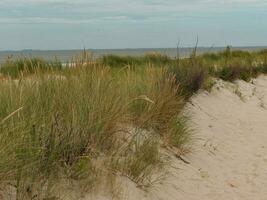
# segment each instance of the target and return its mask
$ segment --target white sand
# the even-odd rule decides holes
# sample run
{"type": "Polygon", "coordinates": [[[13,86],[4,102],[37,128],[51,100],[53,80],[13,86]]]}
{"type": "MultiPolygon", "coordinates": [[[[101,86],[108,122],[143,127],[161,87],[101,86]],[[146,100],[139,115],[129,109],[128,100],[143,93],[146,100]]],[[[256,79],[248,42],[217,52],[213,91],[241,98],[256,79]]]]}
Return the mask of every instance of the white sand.
{"type": "Polygon", "coordinates": [[[187,106],[192,115],[193,126],[195,127],[195,137],[194,152],[185,157],[191,164],[186,164],[173,158],[173,160],[169,175],[162,185],[158,185],[154,188],[146,192],[136,188],[133,184],[128,184],[128,193],[124,194],[125,199],[170,200],[266,200],[267,198],[267,77],[262,76],[249,83],[239,81],[235,84],[227,83],[219,81],[210,93],[204,91],[192,98],[192,103],[187,106]]]}

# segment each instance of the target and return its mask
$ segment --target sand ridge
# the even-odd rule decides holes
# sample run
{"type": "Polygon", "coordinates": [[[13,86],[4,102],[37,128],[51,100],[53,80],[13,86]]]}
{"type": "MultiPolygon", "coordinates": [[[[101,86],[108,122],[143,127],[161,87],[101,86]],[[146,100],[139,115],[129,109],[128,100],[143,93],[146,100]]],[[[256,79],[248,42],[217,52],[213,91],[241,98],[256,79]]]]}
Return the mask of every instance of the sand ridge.
{"type": "Polygon", "coordinates": [[[181,199],[192,200],[223,200],[227,199],[240,200],[253,200],[251,199],[263,200],[267,200],[267,91],[267,77],[261,76],[249,83],[242,81],[238,81],[235,83],[228,83],[218,80],[210,93],[203,91],[193,97],[187,107],[192,117],[192,125],[195,129],[195,139],[193,152],[185,157],[191,164],[186,164],[176,159],[173,159],[172,166],[168,177],[163,184],[157,186],[149,192],[145,192],[129,187],[129,192],[128,199],[142,199],[177,200],[181,199]]]}
{"type": "MultiPolygon", "coordinates": [[[[168,168],[168,174],[161,184],[157,184],[146,191],[136,187],[134,183],[125,178],[121,186],[118,191],[119,195],[122,199],[133,200],[224,200],[253,200],[251,199],[263,200],[267,200],[267,94],[267,76],[261,76],[248,83],[243,81],[237,81],[234,83],[225,82],[221,80],[217,80],[211,92],[201,91],[198,94],[194,95],[186,107],[186,112],[189,112],[192,118],[191,125],[195,130],[193,147],[192,152],[185,157],[191,164],[187,164],[178,159],[173,157],[168,168]]],[[[102,193],[95,197],[85,195],[82,199],[93,199],[102,200],[115,199],[110,195],[106,195],[102,193]]]]}

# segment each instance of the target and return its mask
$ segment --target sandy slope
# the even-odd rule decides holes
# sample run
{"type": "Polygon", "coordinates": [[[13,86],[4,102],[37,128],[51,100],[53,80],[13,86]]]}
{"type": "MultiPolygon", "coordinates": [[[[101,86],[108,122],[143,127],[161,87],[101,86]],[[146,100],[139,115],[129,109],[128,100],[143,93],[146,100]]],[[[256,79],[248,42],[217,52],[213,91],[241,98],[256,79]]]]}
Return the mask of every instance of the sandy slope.
{"type": "MultiPolygon", "coordinates": [[[[122,199],[135,200],[244,200],[267,200],[267,77],[261,76],[249,83],[238,81],[235,84],[218,81],[211,93],[203,91],[193,97],[187,108],[192,117],[192,125],[195,129],[195,139],[193,152],[185,157],[191,164],[186,164],[176,158],[173,158],[168,170],[169,174],[163,182],[150,189],[146,192],[138,188],[132,183],[126,179],[118,190],[122,199]]],[[[99,197],[85,196],[81,199],[95,199],[99,200],[112,199],[110,194],[104,197],[103,192],[99,197]]]]}
{"type": "Polygon", "coordinates": [[[143,192],[135,188],[131,185],[128,186],[129,194],[124,196],[129,199],[147,199],[174,200],[178,199],[185,200],[236,200],[253,200],[251,199],[263,200],[267,200],[267,77],[262,76],[254,80],[251,84],[238,80],[236,84],[226,83],[219,81],[213,89],[211,93],[203,92],[193,97],[187,109],[191,112],[193,119],[193,125],[196,130],[194,152],[187,156],[191,164],[185,164],[174,159],[170,170],[170,174],[163,185],[159,185],[149,192],[143,192]]]}
{"type": "MultiPolygon", "coordinates": [[[[255,200],[267,200],[267,76],[261,76],[249,83],[238,81],[235,84],[218,81],[210,93],[203,91],[193,97],[188,104],[186,110],[192,115],[192,126],[195,130],[195,139],[193,152],[185,157],[191,164],[186,164],[177,158],[173,158],[168,169],[168,174],[162,184],[158,184],[146,191],[137,188],[136,185],[125,178],[122,184],[114,194],[115,198],[118,194],[122,199],[133,200],[255,200]]],[[[111,194],[104,194],[100,192],[97,197],[90,195],[84,195],[80,198],[79,188],[71,188],[75,193],[63,192],[62,199],[103,200],[112,199],[111,194]]]]}

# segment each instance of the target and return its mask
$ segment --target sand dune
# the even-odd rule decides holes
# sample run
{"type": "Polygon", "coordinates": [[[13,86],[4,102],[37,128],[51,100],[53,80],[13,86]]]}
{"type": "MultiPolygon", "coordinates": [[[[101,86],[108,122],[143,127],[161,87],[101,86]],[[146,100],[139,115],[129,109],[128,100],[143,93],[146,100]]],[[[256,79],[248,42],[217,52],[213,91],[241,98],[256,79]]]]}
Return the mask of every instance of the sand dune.
{"type": "Polygon", "coordinates": [[[211,93],[205,92],[201,92],[192,98],[191,102],[187,107],[192,116],[192,126],[195,127],[195,140],[193,152],[185,157],[191,164],[186,164],[173,158],[168,177],[162,185],[157,185],[147,193],[135,188],[132,184],[128,185],[128,193],[123,196],[128,199],[147,199],[174,200],[178,199],[195,200],[226,200],[224,199],[249,200],[253,199],[262,200],[267,199],[267,91],[267,77],[262,76],[249,83],[238,81],[234,84],[221,81],[218,80],[211,93]]]}
{"type": "MultiPolygon", "coordinates": [[[[238,81],[234,84],[225,82],[218,80],[210,93],[202,91],[195,95],[188,104],[186,109],[192,117],[192,126],[195,130],[194,141],[192,152],[185,157],[191,164],[187,164],[173,157],[168,168],[168,174],[161,184],[157,184],[152,188],[147,191],[137,188],[135,184],[130,182],[126,177],[117,193],[122,199],[137,200],[227,200],[253,200],[251,199],[263,200],[267,200],[267,90],[267,77],[261,76],[248,83],[242,81],[238,81]]],[[[95,197],[85,195],[82,199],[100,199],[98,200],[112,199],[110,194],[106,195],[102,193],[99,197],[95,197]]]]}

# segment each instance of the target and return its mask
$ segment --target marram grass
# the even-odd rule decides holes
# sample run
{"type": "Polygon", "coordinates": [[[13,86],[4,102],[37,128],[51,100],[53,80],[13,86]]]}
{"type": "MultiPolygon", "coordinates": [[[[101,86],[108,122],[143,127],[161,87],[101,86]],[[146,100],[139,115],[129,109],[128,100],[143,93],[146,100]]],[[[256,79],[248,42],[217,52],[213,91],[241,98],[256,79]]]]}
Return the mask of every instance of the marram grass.
{"type": "Polygon", "coordinates": [[[59,71],[51,71],[35,70],[29,77],[22,72],[18,79],[5,79],[0,82],[0,187],[4,188],[8,186],[15,189],[14,193],[17,199],[48,198],[56,197],[56,187],[61,181],[68,180],[76,181],[91,189],[95,188],[104,177],[125,176],[139,185],[149,185],[154,181],[151,179],[153,171],[161,167],[164,160],[159,150],[162,141],[169,145],[173,145],[179,148],[184,148],[183,138],[190,137],[185,134],[184,129],[173,129],[173,125],[181,113],[184,103],[183,97],[177,95],[179,88],[176,83],[174,76],[169,74],[165,69],[149,67],[141,73],[130,68],[126,68],[119,72],[115,73],[108,67],[94,64],[86,64],[77,62],[75,67],[69,68],[59,71]]]}
{"type": "Polygon", "coordinates": [[[222,53],[198,55],[194,51],[189,58],[173,59],[161,55],[151,54],[141,57],[129,57],[107,56],[93,62],[87,54],[72,60],[66,67],[57,61],[49,63],[39,59],[26,58],[5,62],[0,69],[0,192],[3,196],[11,187],[12,195],[17,199],[57,199],[57,186],[63,182],[74,182],[79,184],[86,190],[93,190],[107,181],[113,184],[116,177],[123,176],[134,182],[139,186],[149,186],[155,182],[154,172],[158,172],[164,165],[166,160],[161,151],[163,147],[177,148],[177,152],[188,152],[191,138],[191,131],[187,125],[188,117],[183,115],[183,109],[187,100],[201,88],[209,90],[213,86],[212,77],[216,77],[228,81],[239,79],[247,81],[256,76],[267,73],[267,51],[253,52],[232,51],[229,47],[222,53]]]}

